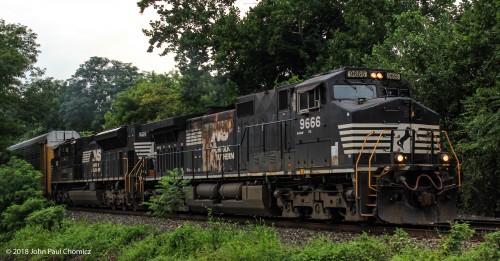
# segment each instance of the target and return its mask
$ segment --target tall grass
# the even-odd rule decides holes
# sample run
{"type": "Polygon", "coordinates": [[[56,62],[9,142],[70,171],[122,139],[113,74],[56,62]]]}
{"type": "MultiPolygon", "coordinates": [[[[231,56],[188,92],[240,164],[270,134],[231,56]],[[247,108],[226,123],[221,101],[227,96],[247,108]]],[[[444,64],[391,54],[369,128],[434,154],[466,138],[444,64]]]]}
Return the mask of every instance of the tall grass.
{"type": "Polygon", "coordinates": [[[30,225],[15,232],[13,239],[0,245],[0,260],[68,260],[72,259],[81,260],[254,260],[412,260],[498,260],[500,256],[500,232],[492,233],[486,236],[485,242],[468,250],[462,247],[464,241],[468,241],[473,231],[465,224],[454,225],[450,234],[441,238],[439,247],[431,248],[426,245],[416,243],[402,230],[397,230],[395,234],[379,237],[370,236],[366,234],[359,235],[355,240],[343,243],[333,243],[330,238],[322,237],[313,238],[303,245],[293,245],[281,242],[275,228],[263,225],[248,225],[242,228],[234,224],[212,219],[205,228],[188,222],[171,232],[159,231],[149,226],[127,226],[108,223],[97,223],[91,224],[83,222],[67,221],[57,228],[50,230],[43,227],[30,225]],[[87,255],[74,255],[68,254],[6,255],[8,249],[86,249],[92,252],[87,255]]]}

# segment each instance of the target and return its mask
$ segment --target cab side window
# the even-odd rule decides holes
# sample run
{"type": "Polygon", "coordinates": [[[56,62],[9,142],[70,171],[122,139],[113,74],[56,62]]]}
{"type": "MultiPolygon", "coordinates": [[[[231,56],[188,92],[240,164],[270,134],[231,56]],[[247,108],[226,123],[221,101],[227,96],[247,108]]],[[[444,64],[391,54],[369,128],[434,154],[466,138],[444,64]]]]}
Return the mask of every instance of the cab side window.
{"type": "Polygon", "coordinates": [[[299,91],[297,94],[299,96],[298,99],[298,104],[297,109],[298,107],[298,113],[304,113],[311,110],[320,108],[321,104],[324,104],[326,101],[324,95],[325,97],[325,92],[323,86],[317,86],[316,88],[302,92],[299,91]]]}

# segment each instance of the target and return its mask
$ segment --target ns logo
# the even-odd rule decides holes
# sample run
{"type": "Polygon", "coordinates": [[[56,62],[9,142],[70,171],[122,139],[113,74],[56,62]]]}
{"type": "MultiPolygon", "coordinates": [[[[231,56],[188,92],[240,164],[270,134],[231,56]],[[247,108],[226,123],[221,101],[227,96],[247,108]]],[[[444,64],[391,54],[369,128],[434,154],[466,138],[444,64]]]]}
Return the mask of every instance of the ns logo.
{"type": "Polygon", "coordinates": [[[410,127],[406,127],[406,129],[399,130],[395,130],[394,133],[394,146],[395,150],[400,151],[405,153],[409,153],[411,150],[411,139],[412,141],[411,129],[410,127]]]}
{"type": "Polygon", "coordinates": [[[95,149],[93,150],[85,151],[83,152],[82,161],[83,163],[96,162],[102,161],[101,160],[101,149],[95,149]]]}
{"type": "Polygon", "coordinates": [[[404,150],[404,144],[411,136],[410,132],[410,128],[408,126],[405,130],[404,135],[397,141],[397,145],[402,149],[404,150]]]}

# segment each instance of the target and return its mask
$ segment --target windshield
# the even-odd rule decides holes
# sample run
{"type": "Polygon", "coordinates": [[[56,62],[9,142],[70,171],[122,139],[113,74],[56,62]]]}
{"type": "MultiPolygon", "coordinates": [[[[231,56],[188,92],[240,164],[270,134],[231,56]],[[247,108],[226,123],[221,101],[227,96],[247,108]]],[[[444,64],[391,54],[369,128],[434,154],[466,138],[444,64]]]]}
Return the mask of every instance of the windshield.
{"type": "Polygon", "coordinates": [[[367,99],[372,99],[377,97],[376,90],[376,85],[349,84],[342,84],[340,85],[333,85],[333,89],[332,93],[333,95],[333,99],[340,100],[350,100],[367,99]]]}

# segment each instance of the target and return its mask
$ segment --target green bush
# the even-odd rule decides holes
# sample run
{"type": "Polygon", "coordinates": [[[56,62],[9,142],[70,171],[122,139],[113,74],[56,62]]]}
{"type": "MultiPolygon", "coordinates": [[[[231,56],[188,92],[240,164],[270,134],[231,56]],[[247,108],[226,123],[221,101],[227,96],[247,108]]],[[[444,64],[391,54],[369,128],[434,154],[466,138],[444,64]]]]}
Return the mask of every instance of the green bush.
{"type": "Polygon", "coordinates": [[[230,223],[221,219],[214,218],[211,214],[211,210],[209,210],[209,219],[208,226],[206,229],[209,235],[210,240],[209,242],[211,249],[216,250],[220,248],[224,244],[229,241],[233,239],[236,235],[235,231],[239,230],[235,223],[230,223]]]}
{"type": "Polygon", "coordinates": [[[123,249],[118,259],[123,260],[152,259],[157,260],[275,260],[280,259],[283,249],[274,228],[263,226],[251,226],[247,229],[243,230],[237,228],[235,224],[219,221],[211,220],[206,228],[201,227],[190,223],[185,223],[174,231],[162,233],[161,235],[151,234],[143,240],[135,242],[123,249]]]}
{"type": "Polygon", "coordinates": [[[61,236],[57,236],[53,243],[53,248],[85,249],[92,250],[92,254],[84,257],[87,260],[109,259],[118,255],[122,248],[127,245],[138,240],[142,239],[151,233],[152,229],[148,226],[128,226],[109,223],[96,223],[92,224],[76,222],[70,222],[69,226],[61,233],[61,236]]]}
{"type": "Polygon", "coordinates": [[[29,198],[42,198],[43,194],[43,189],[41,181],[43,175],[38,171],[34,170],[31,164],[23,160],[21,160],[13,156],[7,163],[0,166],[0,213],[5,211],[10,206],[15,204],[20,205],[29,198]]]}
{"type": "Polygon", "coordinates": [[[334,260],[334,254],[337,245],[332,242],[329,238],[325,237],[318,237],[310,240],[301,248],[294,248],[289,251],[288,255],[291,261],[306,261],[310,260],[313,261],[318,260],[323,260],[327,261],[330,260],[334,260]]]}
{"type": "Polygon", "coordinates": [[[28,163],[15,157],[11,157],[8,162],[0,166],[0,214],[0,229],[5,232],[0,235],[0,242],[4,242],[10,240],[13,235],[15,230],[25,226],[25,218],[34,211],[40,210],[48,205],[47,201],[43,196],[43,189],[41,181],[43,175],[37,171],[28,163]]]}
{"type": "Polygon", "coordinates": [[[339,251],[335,253],[335,259],[338,260],[387,260],[391,257],[391,252],[389,248],[382,242],[376,238],[368,236],[365,232],[363,234],[357,237],[356,240],[340,245],[339,251]]]}
{"type": "Polygon", "coordinates": [[[152,259],[157,256],[158,251],[159,252],[161,235],[154,233],[149,235],[142,240],[135,241],[123,248],[119,255],[118,260],[125,261],[148,260],[152,259]]]}
{"type": "Polygon", "coordinates": [[[119,254],[123,248],[145,238],[154,231],[148,226],[127,226],[108,223],[99,223],[91,224],[83,222],[66,221],[59,230],[50,231],[39,225],[33,226],[27,226],[15,232],[13,239],[4,245],[0,253],[0,260],[17,258],[23,260],[43,260],[50,259],[59,260],[70,259],[75,256],[70,253],[62,253],[55,255],[47,253],[38,255],[6,255],[6,249],[49,249],[90,250],[89,255],[82,255],[82,260],[106,260],[115,259],[119,254]]]}
{"type": "Polygon", "coordinates": [[[40,226],[30,227],[32,226],[27,226],[15,232],[13,238],[8,242],[0,247],[0,260],[43,260],[47,259],[53,256],[34,256],[25,254],[21,255],[7,254],[7,250],[18,249],[25,249],[29,251],[32,249],[55,249],[53,244],[53,240],[57,237],[54,233],[45,229],[40,226]]]}
{"type": "Polygon", "coordinates": [[[425,247],[428,247],[422,244],[414,242],[409,236],[407,232],[402,229],[397,228],[395,232],[392,236],[385,236],[384,241],[389,246],[393,256],[391,259],[394,261],[403,261],[414,260],[418,261],[423,260],[428,260],[432,259],[432,251],[431,251],[425,247]]]}
{"type": "Polygon", "coordinates": [[[33,226],[39,225],[48,230],[52,230],[61,226],[63,222],[65,215],[65,207],[61,205],[57,205],[55,206],[51,206],[34,212],[29,215],[26,219],[26,224],[33,226]]]}
{"type": "Polygon", "coordinates": [[[392,236],[388,237],[385,238],[386,244],[390,246],[393,253],[400,253],[408,246],[412,244],[411,240],[409,237],[408,233],[402,229],[398,228],[397,228],[395,232],[392,236]]]}
{"type": "Polygon", "coordinates": [[[174,170],[169,172],[169,175],[163,176],[157,185],[155,190],[155,194],[149,198],[148,202],[144,202],[144,205],[148,206],[151,215],[159,217],[164,217],[177,211],[185,198],[185,193],[184,188],[189,184],[189,180],[185,180],[180,178],[176,170],[174,170]]]}
{"type": "Polygon", "coordinates": [[[469,228],[469,225],[464,223],[456,223],[451,225],[452,227],[448,236],[443,239],[442,242],[443,251],[448,254],[460,254],[462,251],[462,246],[464,242],[470,240],[474,233],[474,230],[469,228]]]}
{"type": "Polygon", "coordinates": [[[31,198],[24,201],[21,205],[16,204],[9,206],[1,215],[1,226],[7,231],[12,231],[24,227],[26,223],[26,218],[31,214],[36,211],[38,211],[48,206],[49,202],[43,198],[31,198]]]}
{"type": "Polygon", "coordinates": [[[201,257],[202,260],[278,260],[282,259],[283,248],[275,229],[264,225],[250,225],[248,231],[239,229],[233,231],[233,236],[221,244],[219,248],[201,257]]]}
{"type": "Polygon", "coordinates": [[[500,231],[492,233],[485,235],[485,242],[479,246],[467,252],[460,256],[460,259],[465,260],[482,260],[486,261],[493,260],[500,260],[500,231]]]}

